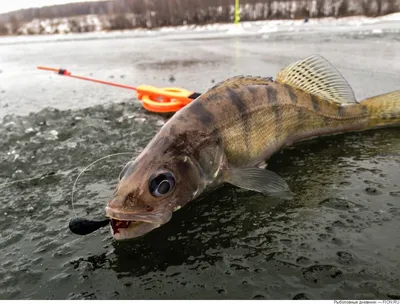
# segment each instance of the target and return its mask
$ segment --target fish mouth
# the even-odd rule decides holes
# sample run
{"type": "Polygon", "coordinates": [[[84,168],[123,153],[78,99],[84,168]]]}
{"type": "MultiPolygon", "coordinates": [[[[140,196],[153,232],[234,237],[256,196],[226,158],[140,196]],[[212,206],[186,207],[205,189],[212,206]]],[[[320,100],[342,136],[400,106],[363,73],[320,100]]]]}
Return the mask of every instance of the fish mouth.
{"type": "Polygon", "coordinates": [[[111,218],[110,225],[110,230],[112,235],[114,239],[119,240],[131,239],[142,236],[147,233],[159,227],[169,221],[172,215],[170,211],[165,210],[147,214],[137,214],[126,212],[121,212],[106,206],[106,216],[111,218]]]}
{"type": "Polygon", "coordinates": [[[125,229],[129,227],[132,223],[132,227],[134,225],[140,224],[140,222],[126,221],[122,221],[114,219],[111,219],[110,222],[113,233],[113,234],[118,233],[119,233],[119,229],[125,229]]]}

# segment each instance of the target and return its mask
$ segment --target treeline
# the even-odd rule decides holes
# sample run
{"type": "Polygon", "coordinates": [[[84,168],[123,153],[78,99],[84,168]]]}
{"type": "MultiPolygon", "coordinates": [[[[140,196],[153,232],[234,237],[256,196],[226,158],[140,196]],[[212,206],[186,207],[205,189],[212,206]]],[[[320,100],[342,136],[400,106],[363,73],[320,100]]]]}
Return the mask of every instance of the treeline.
{"type": "MultiPolygon", "coordinates": [[[[69,24],[63,27],[72,32],[98,30],[98,26],[88,24],[84,25],[85,16],[94,15],[102,20],[100,30],[113,30],[137,28],[151,28],[165,26],[172,26],[188,24],[200,24],[224,22],[229,22],[233,21],[234,0],[111,0],[107,1],[76,3],[38,8],[26,9],[0,15],[0,34],[36,34],[48,31],[42,21],[47,19],[47,24],[65,22],[69,24]],[[27,30],[27,25],[31,22],[36,22],[36,30],[27,30]]],[[[340,17],[356,15],[377,16],[400,11],[400,0],[240,0],[241,21],[250,21],[270,19],[292,19],[322,17],[340,17]]]]}

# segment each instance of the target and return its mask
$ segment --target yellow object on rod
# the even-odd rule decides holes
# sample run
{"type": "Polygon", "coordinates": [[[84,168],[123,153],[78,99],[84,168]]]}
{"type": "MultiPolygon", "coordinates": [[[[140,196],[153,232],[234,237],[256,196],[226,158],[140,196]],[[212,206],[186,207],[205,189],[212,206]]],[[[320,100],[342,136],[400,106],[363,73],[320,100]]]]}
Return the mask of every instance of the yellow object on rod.
{"type": "Polygon", "coordinates": [[[237,24],[239,23],[240,19],[239,3],[239,0],[235,0],[235,8],[234,23],[237,24]]]}

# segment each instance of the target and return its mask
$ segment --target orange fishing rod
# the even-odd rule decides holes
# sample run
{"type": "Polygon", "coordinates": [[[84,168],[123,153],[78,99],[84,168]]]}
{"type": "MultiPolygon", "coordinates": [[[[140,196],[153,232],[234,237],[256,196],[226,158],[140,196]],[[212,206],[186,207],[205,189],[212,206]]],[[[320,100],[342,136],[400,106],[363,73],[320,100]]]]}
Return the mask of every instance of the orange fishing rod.
{"type": "Polygon", "coordinates": [[[136,91],[138,99],[142,101],[142,104],[145,109],[152,112],[164,113],[171,112],[176,112],[202,94],[193,92],[184,89],[171,87],[161,88],[157,88],[153,86],[145,85],[141,85],[137,87],[106,81],[96,79],[92,78],[74,75],[69,71],[65,69],[61,69],[38,66],[37,69],[55,72],[60,75],[77,79],[113,86],[136,91]]]}

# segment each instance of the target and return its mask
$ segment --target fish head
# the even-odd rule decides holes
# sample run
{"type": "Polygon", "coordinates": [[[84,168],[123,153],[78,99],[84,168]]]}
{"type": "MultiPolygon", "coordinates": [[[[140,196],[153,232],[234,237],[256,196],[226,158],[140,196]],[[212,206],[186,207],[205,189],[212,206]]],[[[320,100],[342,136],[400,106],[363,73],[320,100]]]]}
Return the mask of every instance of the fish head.
{"type": "Polygon", "coordinates": [[[135,161],[128,162],[120,175],[120,179],[113,197],[108,203],[105,209],[106,215],[111,218],[111,231],[114,239],[119,240],[135,238],[141,236],[166,223],[171,219],[172,213],[193,199],[197,194],[201,192],[202,184],[201,171],[194,161],[189,156],[173,153],[157,152],[144,150],[135,161]]]}

